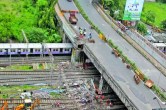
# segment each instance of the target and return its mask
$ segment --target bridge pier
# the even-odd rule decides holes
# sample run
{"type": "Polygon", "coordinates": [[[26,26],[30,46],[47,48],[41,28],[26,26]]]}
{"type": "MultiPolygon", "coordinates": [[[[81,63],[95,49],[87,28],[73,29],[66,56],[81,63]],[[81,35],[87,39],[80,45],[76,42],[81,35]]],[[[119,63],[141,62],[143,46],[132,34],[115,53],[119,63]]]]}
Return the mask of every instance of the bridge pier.
{"type": "Polygon", "coordinates": [[[65,43],[71,43],[69,38],[68,37],[64,32],[63,35],[62,42],[65,43]]]}
{"type": "Polygon", "coordinates": [[[138,108],[134,105],[136,104],[132,103],[128,96],[127,96],[121,88],[113,78],[110,74],[110,72],[109,74],[98,60],[90,51],[86,45],[85,44],[83,49],[85,53],[91,61],[101,74],[106,81],[117,95],[125,105],[126,106],[128,110],[138,110],[138,108]]]}
{"type": "Polygon", "coordinates": [[[78,49],[73,49],[72,52],[71,59],[71,63],[76,66],[78,65],[81,66],[84,61],[84,52],[83,54],[82,50],[78,49]]]}
{"type": "Polygon", "coordinates": [[[99,90],[102,91],[103,85],[103,77],[101,75],[99,83],[99,90]]]}

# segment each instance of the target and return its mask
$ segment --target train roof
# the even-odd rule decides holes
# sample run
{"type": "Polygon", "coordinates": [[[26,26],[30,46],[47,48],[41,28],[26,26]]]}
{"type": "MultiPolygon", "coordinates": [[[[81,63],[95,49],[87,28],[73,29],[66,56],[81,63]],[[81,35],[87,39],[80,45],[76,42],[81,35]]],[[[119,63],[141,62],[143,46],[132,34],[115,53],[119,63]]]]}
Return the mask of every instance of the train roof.
{"type": "MultiPolygon", "coordinates": [[[[42,48],[42,44],[40,43],[10,43],[12,44],[8,43],[0,43],[0,49],[11,49],[9,48],[14,49],[20,49],[18,48],[22,49],[33,48],[38,48],[36,49],[41,48],[42,48]]],[[[71,48],[74,46],[70,43],[45,43],[43,44],[45,48],[71,48]]]]}
{"type": "Polygon", "coordinates": [[[15,49],[19,48],[23,49],[30,48],[41,48],[42,47],[40,43],[27,43],[29,44],[25,43],[10,43],[12,44],[8,43],[1,43],[0,45],[0,49],[11,49],[9,48],[15,49]]]}
{"type": "Polygon", "coordinates": [[[153,43],[154,46],[159,47],[166,47],[166,43],[153,43]]]}
{"type": "Polygon", "coordinates": [[[44,44],[45,48],[72,48],[74,46],[70,43],[46,43],[44,44]]]}

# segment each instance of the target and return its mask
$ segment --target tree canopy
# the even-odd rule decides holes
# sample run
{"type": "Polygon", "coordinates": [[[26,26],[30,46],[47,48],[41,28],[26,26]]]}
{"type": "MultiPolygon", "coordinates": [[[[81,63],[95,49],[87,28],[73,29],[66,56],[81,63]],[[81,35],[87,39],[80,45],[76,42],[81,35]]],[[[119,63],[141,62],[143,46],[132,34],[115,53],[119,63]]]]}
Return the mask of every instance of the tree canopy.
{"type": "Polygon", "coordinates": [[[42,41],[51,42],[60,42],[61,40],[61,38],[59,34],[58,33],[58,28],[54,23],[54,14],[55,14],[54,10],[55,0],[7,0],[3,1],[0,0],[0,7],[4,7],[2,8],[0,8],[0,42],[8,42],[8,39],[11,39],[16,42],[23,42],[23,36],[21,30],[23,29],[30,42],[44,42],[42,41]],[[55,36],[56,34],[56,37],[52,37],[55,36]]]}

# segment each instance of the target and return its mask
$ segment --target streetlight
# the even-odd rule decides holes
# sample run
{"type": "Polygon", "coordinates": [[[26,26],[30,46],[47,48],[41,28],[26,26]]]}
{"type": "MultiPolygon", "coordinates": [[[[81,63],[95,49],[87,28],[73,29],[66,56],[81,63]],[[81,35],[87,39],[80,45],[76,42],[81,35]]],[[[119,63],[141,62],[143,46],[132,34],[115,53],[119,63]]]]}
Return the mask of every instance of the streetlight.
{"type": "Polygon", "coordinates": [[[159,101],[158,101],[157,97],[154,97],[153,100],[157,100],[158,105],[159,103],[160,108],[162,108],[159,101]]]}
{"type": "Polygon", "coordinates": [[[160,74],[158,79],[157,86],[159,85],[159,84],[161,73],[160,74]]]}

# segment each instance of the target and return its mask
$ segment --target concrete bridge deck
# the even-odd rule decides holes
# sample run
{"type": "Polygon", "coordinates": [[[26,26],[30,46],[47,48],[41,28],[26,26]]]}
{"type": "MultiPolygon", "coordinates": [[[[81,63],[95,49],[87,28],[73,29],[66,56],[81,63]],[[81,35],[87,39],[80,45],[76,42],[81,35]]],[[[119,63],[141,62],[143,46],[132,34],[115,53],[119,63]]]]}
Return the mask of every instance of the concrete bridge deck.
{"type": "MultiPolygon", "coordinates": [[[[119,97],[129,110],[151,110],[153,109],[163,107],[161,108],[166,108],[166,105],[163,105],[158,99],[154,100],[152,99],[157,96],[149,89],[141,82],[141,84],[137,85],[135,83],[133,79],[133,75],[134,75],[131,70],[128,70],[122,62],[121,59],[117,58],[111,54],[111,50],[112,50],[109,46],[98,38],[98,34],[93,30],[88,29],[90,26],[79,13],[77,16],[78,20],[78,24],[76,26],[72,26],[71,30],[74,29],[77,33],[78,31],[78,27],[86,28],[88,32],[86,33],[92,32],[93,39],[95,39],[95,43],[87,43],[84,45],[84,49],[83,49],[86,54],[91,60],[102,75],[119,97]]],[[[59,0],[59,5],[61,9],[72,10],[78,10],[75,5],[75,4],[71,2],[67,2],[67,0],[59,0]]],[[[75,36],[73,34],[68,36],[74,39],[75,36]]],[[[69,14],[64,14],[66,18],[68,20],[69,14]]],[[[65,18],[61,17],[61,20],[63,21],[65,18]]]]}

